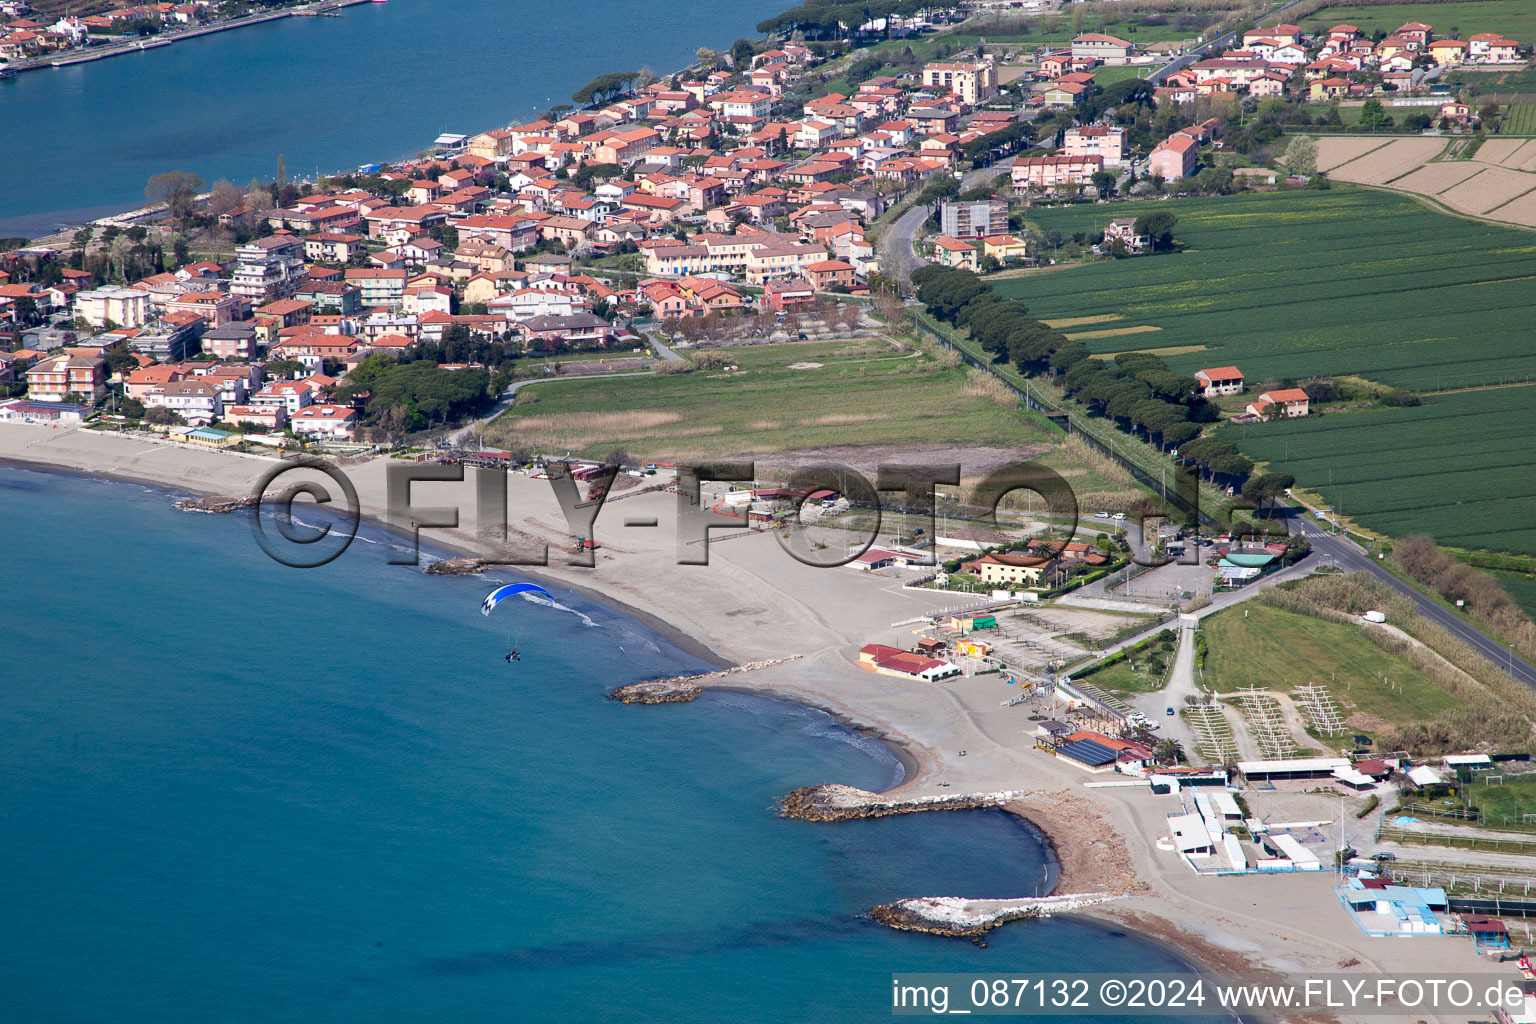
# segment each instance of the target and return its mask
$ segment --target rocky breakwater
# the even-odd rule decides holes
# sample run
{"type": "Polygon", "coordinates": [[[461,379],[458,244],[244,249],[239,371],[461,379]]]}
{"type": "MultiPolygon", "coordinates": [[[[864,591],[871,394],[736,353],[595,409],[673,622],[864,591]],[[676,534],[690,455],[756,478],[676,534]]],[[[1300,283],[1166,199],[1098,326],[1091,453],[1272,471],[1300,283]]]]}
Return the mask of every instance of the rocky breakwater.
{"type": "Polygon", "coordinates": [[[1089,894],[1007,899],[969,899],[961,897],[929,897],[904,899],[872,908],[871,917],[890,928],[943,936],[976,938],[1005,923],[1048,917],[1055,913],[1080,909],[1095,904],[1123,898],[1117,894],[1089,894]]]}
{"type": "Polygon", "coordinates": [[[790,657],[752,661],[710,673],[686,676],[678,676],[640,682],[619,687],[607,694],[610,699],[629,704],[655,704],[693,701],[702,693],[704,683],[710,680],[721,679],[748,672],[771,667],[796,660],[800,657],[796,655],[790,657]]]}
{"type": "Polygon", "coordinates": [[[452,557],[429,564],[425,571],[430,574],[453,575],[472,575],[482,573],[488,565],[484,560],[472,557],[452,557]]]}
{"type": "Polygon", "coordinates": [[[265,500],[276,500],[278,496],[274,492],[259,496],[249,495],[240,497],[218,496],[208,496],[183,499],[174,503],[174,507],[182,510],[218,514],[226,514],[253,507],[265,500]]]}
{"type": "Polygon", "coordinates": [[[781,816],[811,821],[832,822],[935,810],[966,810],[999,807],[1019,797],[1021,793],[1017,791],[969,794],[946,794],[893,798],[840,784],[825,784],[793,790],[779,801],[781,816]]]}

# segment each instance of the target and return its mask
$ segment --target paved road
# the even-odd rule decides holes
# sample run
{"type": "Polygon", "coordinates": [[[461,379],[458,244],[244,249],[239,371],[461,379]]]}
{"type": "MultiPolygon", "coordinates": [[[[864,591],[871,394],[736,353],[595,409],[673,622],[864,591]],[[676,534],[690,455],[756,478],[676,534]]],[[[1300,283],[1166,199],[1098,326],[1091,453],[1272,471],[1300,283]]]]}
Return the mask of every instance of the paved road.
{"type": "MultiPolygon", "coordinates": [[[[1225,49],[1236,40],[1236,32],[1231,32],[1196,47],[1160,68],[1147,79],[1155,86],[1160,85],[1167,76],[1189,65],[1205,58],[1211,53],[1225,49]]],[[[1292,0],[1284,5],[1266,13],[1265,17],[1280,15],[1303,2],[1305,0],[1292,0]]]]}
{"type": "Polygon", "coordinates": [[[1420,615],[1446,629],[1499,669],[1507,672],[1524,684],[1536,690],[1536,668],[1523,658],[1512,654],[1508,646],[1484,634],[1465,617],[1448,609],[1427,597],[1382,567],[1376,559],[1346,537],[1333,535],[1302,508],[1285,509],[1290,532],[1303,534],[1312,545],[1314,557],[1322,558],[1347,571],[1367,571],[1395,592],[1413,602],[1420,615]]]}
{"type": "MultiPolygon", "coordinates": [[[[930,213],[928,206],[918,205],[902,214],[879,239],[881,272],[909,283],[912,272],[925,264],[916,255],[913,245],[917,232],[930,213]]],[[[987,178],[1006,172],[1011,167],[1012,157],[966,173],[961,182],[963,188],[968,188],[987,178]]]]}

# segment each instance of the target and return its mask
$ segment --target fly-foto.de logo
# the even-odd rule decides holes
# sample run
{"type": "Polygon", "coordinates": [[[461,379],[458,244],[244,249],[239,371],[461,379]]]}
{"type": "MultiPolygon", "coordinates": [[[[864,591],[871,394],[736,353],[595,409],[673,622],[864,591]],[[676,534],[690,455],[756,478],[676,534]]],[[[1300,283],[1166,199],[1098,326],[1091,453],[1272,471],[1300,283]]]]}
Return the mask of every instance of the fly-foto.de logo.
{"type": "MultiPolygon", "coordinates": [[[[788,556],[813,567],[838,567],[855,561],[874,545],[885,515],[899,514],[898,531],[919,551],[908,564],[935,566],[940,521],[994,542],[1020,529],[1023,508],[1039,533],[1026,541],[1033,556],[1050,561],[1064,551],[1078,531],[1079,503],[1070,483],[1052,468],[1026,460],[994,470],[963,488],[961,464],[883,463],[872,479],[853,467],[825,461],[775,473],[773,487],[751,486],[759,479],[752,461],[724,461],[677,467],[675,477],[645,489],[675,491],[672,521],[677,565],[708,565],[711,531],[769,529],[788,556]],[[712,499],[705,492],[710,484],[725,488],[712,499]]],[[[391,564],[417,564],[423,531],[462,531],[453,540],[462,547],[465,507],[472,511],[475,555],[483,565],[550,565],[550,544],[533,538],[529,522],[509,515],[509,474],[506,466],[474,466],[468,480],[463,463],[401,463],[385,466],[382,503],[374,502],[384,522],[405,540],[386,547],[391,564]],[[442,504],[445,491],[457,501],[442,504]]],[[[340,466],[312,457],[292,460],[271,469],[258,480],[249,497],[252,535],[267,555],[283,565],[311,569],[328,563],[352,546],[364,513],[358,486],[340,466]]],[[[601,517],[604,531],[661,529],[660,516],[603,516],[621,468],[553,460],[540,467],[569,536],[565,565],[594,567],[601,517]]],[[[1175,504],[1183,509],[1176,517],[1193,523],[1197,486],[1192,472],[1180,474],[1175,504]]],[[[1131,557],[1138,565],[1157,566],[1173,561],[1136,542],[1131,557]]],[[[1151,510],[1150,506],[1123,523],[1139,542],[1144,520],[1171,514],[1151,510]]]]}

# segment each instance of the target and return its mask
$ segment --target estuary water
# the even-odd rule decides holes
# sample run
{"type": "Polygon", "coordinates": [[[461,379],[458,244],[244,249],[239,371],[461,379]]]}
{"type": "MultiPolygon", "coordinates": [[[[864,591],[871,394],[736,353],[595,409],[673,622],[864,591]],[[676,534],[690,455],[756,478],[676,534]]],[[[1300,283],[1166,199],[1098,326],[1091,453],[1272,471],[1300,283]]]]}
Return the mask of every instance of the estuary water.
{"type": "Polygon", "coordinates": [[[901,778],[892,752],[815,711],[760,697],[714,692],[688,705],[624,706],[602,699],[611,686],[704,666],[621,613],[555,588],[560,608],[513,599],[497,611],[520,621],[522,663],[506,664],[504,626],[478,613],[486,579],[438,577],[385,562],[390,538],[366,529],[349,552],[323,569],[294,570],[266,560],[242,518],[176,512],[168,495],[145,487],[0,466],[0,517],[7,535],[0,635],[0,979],[7,1021],[544,1021],[874,1021],[888,1019],[892,971],[1177,970],[1173,955],[1143,940],[1068,918],[1004,927],[986,947],[888,930],[863,915],[872,904],[912,895],[1034,893],[1050,860],[1032,830],[1001,812],[932,813],[826,826],[778,818],[773,801],[792,788],[831,780],[879,790],[901,778]]]}
{"type": "Polygon", "coordinates": [[[176,169],[195,172],[209,182],[225,176],[243,187],[253,176],[274,179],[280,153],[290,176],[350,170],[363,163],[401,158],[424,148],[443,132],[470,134],[519,120],[559,102],[599,73],[649,66],[663,74],[687,65],[700,45],[723,48],[790,4],[780,0],[719,0],[680,8],[667,0],[392,0],[346,7],[339,18],[288,18],[177,42],[170,46],[66,67],[27,71],[0,86],[0,235],[47,233],[53,228],[143,204],[145,181],[156,173],[176,169]]]}

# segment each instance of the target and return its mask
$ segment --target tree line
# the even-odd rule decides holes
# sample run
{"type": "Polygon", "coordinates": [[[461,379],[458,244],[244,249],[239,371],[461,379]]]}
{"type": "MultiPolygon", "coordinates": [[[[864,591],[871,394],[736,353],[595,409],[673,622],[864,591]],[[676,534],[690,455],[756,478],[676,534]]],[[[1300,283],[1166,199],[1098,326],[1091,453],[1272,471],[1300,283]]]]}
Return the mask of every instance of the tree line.
{"type": "Polygon", "coordinates": [[[964,329],[997,361],[1009,361],[1025,376],[1046,375],[1055,377],[1067,393],[1085,404],[1091,414],[1110,418],[1128,432],[1142,431],[1162,448],[1177,446],[1180,460],[1216,477],[1238,480],[1249,476],[1254,465],[1229,438],[1202,437],[1203,425],[1219,420],[1219,410],[1197,391],[1193,377],[1172,372],[1160,358],[1148,353],[1120,353],[1112,360],[1094,359],[1083,341],[1072,339],[1029,314],[1028,306],[999,296],[987,282],[969,270],[930,264],[911,274],[918,298],[934,316],[964,329]]]}

